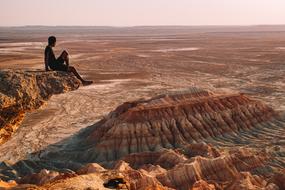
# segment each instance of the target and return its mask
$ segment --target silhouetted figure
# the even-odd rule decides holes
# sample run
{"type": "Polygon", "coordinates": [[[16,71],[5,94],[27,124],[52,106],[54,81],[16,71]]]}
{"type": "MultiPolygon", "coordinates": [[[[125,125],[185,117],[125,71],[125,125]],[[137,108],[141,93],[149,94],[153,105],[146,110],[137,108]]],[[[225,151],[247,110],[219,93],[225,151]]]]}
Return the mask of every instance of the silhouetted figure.
{"type": "Polygon", "coordinates": [[[48,46],[46,46],[45,51],[45,67],[46,71],[49,71],[49,67],[52,70],[56,71],[60,71],[71,72],[81,81],[83,85],[88,85],[93,83],[93,81],[87,81],[82,78],[78,73],[76,69],[72,66],[69,66],[69,56],[68,52],[64,50],[58,58],[56,58],[52,48],[55,47],[56,43],[56,37],[52,36],[51,35],[48,39],[48,46]]]}

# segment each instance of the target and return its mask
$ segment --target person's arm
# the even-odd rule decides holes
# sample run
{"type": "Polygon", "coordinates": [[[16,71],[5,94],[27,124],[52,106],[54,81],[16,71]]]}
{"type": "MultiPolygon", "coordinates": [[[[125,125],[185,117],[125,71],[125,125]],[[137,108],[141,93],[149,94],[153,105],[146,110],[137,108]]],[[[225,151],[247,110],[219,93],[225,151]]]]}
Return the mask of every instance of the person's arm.
{"type": "Polygon", "coordinates": [[[48,60],[47,56],[45,59],[45,70],[48,71],[49,71],[48,60]]]}
{"type": "Polygon", "coordinates": [[[67,56],[66,60],[66,64],[69,68],[69,57],[67,56]]]}
{"type": "Polygon", "coordinates": [[[45,55],[45,60],[44,58],[45,66],[45,70],[48,71],[49,71],[49,67],[48,64],[49,60],[49,56],[47,54],[50,52],[46,52],[45,55]]]}
{"type": "Polygon", "coordinates": [[[63,52],[63,57],[65,57],[65,62],[68,67],[69,65],[69,54],[65,49],[63,52]]]}

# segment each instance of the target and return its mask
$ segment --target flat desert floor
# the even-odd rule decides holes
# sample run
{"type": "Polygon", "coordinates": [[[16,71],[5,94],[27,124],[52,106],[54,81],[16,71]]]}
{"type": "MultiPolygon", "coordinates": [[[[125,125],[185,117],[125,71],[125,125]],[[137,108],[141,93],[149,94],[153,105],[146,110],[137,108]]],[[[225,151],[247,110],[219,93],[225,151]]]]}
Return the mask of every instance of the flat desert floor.
{"type": "Polygon", "coordinates": [[[13,163],[26,158],[30,153],[41,150],[74,134],[81,129],[93,124],[114,109],[123,102],[146,98],[166,92],[189,88],[193,86],[220,93],[229,92],[240,92],[262,101],[280,111],[285,111],[285,27],[276,27],[263,26],[258,27],[141,27],[125,28],[91,27],[40,27],[0,28],[0,69],[44,70],[43,55],[48,35],[56,35],[58,40],[55,51],[58,56],[64,48],[70,53],[71,65],[75,66],[85,78],[94,80],[94,84],[69,93],[54,96],[40,109],[28,114],[21,126],[10,141],[0,146],[1,157],[0,161],[6,160],[13,163]]]}

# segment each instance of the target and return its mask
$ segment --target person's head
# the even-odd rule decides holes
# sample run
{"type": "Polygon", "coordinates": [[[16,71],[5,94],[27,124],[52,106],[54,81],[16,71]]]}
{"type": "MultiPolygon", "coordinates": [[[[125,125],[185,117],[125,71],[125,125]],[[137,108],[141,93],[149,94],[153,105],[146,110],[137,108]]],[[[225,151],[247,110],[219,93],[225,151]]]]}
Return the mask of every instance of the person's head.
{"type": "Polygon", "coordinates": [[[56,44],[56,37],[54,36],[50,36],[48,39],[48,45],[54,47],[56,44]]]}

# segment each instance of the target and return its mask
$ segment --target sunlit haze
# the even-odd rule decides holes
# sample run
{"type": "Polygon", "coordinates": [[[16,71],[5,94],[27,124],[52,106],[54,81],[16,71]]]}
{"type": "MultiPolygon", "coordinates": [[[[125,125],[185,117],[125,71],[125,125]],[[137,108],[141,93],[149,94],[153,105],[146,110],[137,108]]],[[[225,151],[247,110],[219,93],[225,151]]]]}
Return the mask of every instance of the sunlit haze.
{"type": "Polygon", "coordinates": [[[146,25],[245,25],[268,24],[285,24],[285,0],[50,0],[46,1],[40,0],[0,0],[0,26],[7,26],[32,25],[95,25],[123,26],[146,25]]]}

